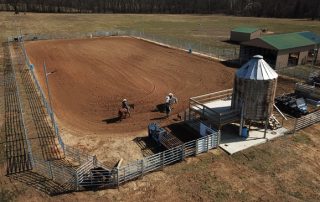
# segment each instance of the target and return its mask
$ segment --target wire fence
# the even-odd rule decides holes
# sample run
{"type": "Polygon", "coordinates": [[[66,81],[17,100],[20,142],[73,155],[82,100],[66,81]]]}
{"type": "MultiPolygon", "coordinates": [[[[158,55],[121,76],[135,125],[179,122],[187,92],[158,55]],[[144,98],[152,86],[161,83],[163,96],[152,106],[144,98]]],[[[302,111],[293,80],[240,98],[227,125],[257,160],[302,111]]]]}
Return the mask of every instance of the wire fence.
{"type": "Polygon", "coordinates": [[[69,33],[58,33],[44,34],[34,33],[21,35],[17,37],[10,37],[10,41],[18,40],[23,37],[24,41],[40,40],[65,39],[79,39],[99,37],[116,36],[129,36],[137,38],[143,39],[154,42],[164,45],[183,50],[188,51],[191,53],[201,54],[218,59],[224,61],[231,61],[238,62],[239,56],[239,47],[228,48],[224,48],[211,45],[207,43],[202,42],[188,41],[183,39],[179,39],[175,37],[164,36],[153,34],[132,30],[125,31],[121,30],[116,30],[114,31],[99,31],[84,33],[79,32],[69,33]]]}
{"type": "Polygon", "coordinates": [[[320,73],[320,68],[319,66],[309,65],[300,65],[298,66],[286,67],[275,69],[277,70],[275,71],[281,75],[293,78],[304,81],[308,81],[310,77],[311,76],[316,73],[320,73]]]}

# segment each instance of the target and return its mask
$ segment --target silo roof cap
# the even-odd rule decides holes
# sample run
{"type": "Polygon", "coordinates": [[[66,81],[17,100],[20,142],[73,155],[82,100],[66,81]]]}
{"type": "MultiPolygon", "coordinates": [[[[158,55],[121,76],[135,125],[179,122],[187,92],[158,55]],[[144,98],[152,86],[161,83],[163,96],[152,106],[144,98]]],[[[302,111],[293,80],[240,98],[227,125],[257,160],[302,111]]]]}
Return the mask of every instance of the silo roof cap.
{"type": "Polygon", "coordinates": [[[237,71],[236,75],[238,78],[254,80],[270,80],[278,78],[278,75],[263,58],[263,56],[259,55],[255,55],[252,59],[245,64],[237,71]]]}

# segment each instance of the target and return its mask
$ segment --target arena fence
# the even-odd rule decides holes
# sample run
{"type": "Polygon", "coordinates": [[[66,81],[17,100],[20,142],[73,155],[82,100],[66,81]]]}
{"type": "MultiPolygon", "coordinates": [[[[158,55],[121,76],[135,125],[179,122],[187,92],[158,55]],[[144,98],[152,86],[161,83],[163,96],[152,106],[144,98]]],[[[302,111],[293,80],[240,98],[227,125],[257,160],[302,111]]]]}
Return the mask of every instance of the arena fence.
{"type": "MultiPolygon", "coordinates": [[[[64,39],[80,39],[97,37],[116,36],[129,36],[137,38],[143,39],[165,45],[175,48],[196,53],[203,54],[207,56],[213,57],[220,60],[232,62],[237,62],[239,58],[239,47],[229,48],[225,48],[213,46],[212,45],[200,42],[188,41],[181,39],[173,38],[175,37],[162,36],[154,34],[150,34],[143,32],[131,30],[126,31],[116,30],[114,31],[99,31],[84,33],[78,33],[80,32],[72,33],[63,33],[41,34],[36,33],[20,35],[25,41],[38,40],[64,39]]],[[[19,36],[15,37],[10,37],[10,41],[18,40],[19,36]]]]}
{"type": "MultiPolygon", "coordinates": [[[[96,158],[69,146],[65,145],[59,133],[59,129],[54,117],[52,110],[38,81],[33,70],[34,68],[29,59],[26,51],[24,47],[24,40],[29,39],[29,40],[40,39],[49,39],[48,36],[38,36],[27,36],[30,38],[15,37],[9,38],[8,41],[19,41],[23,54],[23,56],[30,71],[32,77],[41,97],[42,102],[48,113],[53,124],[54,130],[60,145],[63,149],[66,158],[74,162],[78,162],[79,166],[75,169],[71,168],[48,161],[37,159],[33,159],[34,163],[34,170],[51,179],[56,180],[61,184],[71,190],[78,190],[109,187],[114,187],[144,175],[157,169],[161,169],[165,166],[179,162],[190,156],[194,156],[208,151],[219,146],[219,132],[185,143],[173,148],[164,151],[130,163],[122,167],[116,167],[112,169],[109,169],[99,162],[96,158]]],[[[117,32],[96,32],[88,34],[80,35],[78,37],[112,36],[117,35],[128,35],[127,33],[117,32]]],[[[59,36],[49,36],[52,38],[59,38],[59,36]]]]}
{"type": "Polygon", "coordinates": [[[23,38],[22,37],[18,37],[20,42],[20,44],[19,42],[21,48],[27,65],[30,71],[32,78],[34,81],[38,91],[39,91],[42,101],[48,113],[54,129],[54,131],[60,145],[64,152],[65,152],[65,145],[59,133],[59,130],[57,122],[55,121],[54,114],[51,107],[48,103],[45,95],[44,92],[41,87],[38,80],[37,79],[34,72],[34,66],[31,64],[27,54],[26,50],[24,46],[23,38]]]}
{"type": "Polygon", "coordinates": [[[28,135],[28,133],[25,126],[23,106],[20,99],[20,92],[19,85],[17,84],[15,68],[14,67],[12,51],[11,51],[9,39],[6,44],[4,56],[6,61],[5,68],[5,78],[4,82],[5,92],[5,124],[6,146],[7,170],[7,174],[12,174],[26,171],[32,169],[34,165],[34,161],[31,144],[28,135]]]}

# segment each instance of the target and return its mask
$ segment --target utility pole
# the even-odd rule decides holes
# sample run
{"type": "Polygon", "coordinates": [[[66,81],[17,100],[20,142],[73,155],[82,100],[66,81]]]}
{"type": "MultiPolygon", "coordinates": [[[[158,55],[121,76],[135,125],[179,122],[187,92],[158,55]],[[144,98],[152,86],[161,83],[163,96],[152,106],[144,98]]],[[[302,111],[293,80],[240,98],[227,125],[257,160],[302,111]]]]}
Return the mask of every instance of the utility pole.
{"type": "Polygon", "coordinates": [[[50,108],[50,114],[52,122],[52,125],[54,129],[55,127],[55,123],[53,109],[51,98],[51,96],[48,80],[48,75],[52,74],[54,72],[51,72],[47,73],[47,69],[46,67],[45,60],[43,64],[44,71],[46,82],[46,84],[48,96],[50,108]]]}

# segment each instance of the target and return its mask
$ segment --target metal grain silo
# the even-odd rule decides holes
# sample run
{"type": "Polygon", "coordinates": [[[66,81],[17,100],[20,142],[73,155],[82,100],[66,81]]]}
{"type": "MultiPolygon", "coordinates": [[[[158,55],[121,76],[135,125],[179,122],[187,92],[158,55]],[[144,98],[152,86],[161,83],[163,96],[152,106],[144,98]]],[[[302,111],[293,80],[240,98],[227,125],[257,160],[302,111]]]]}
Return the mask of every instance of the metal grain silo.
{"type": "Polygon", "coordinates": [[[232,102],[232,109],[235,109],[241,111],[242,117],[243,119],[252,120],[267,120],[272,113],[277,83],[278,74],[264,61],[262,56],[256,54],[250,61],[245,64],[236,72],[233,91],[232,102]]]}

